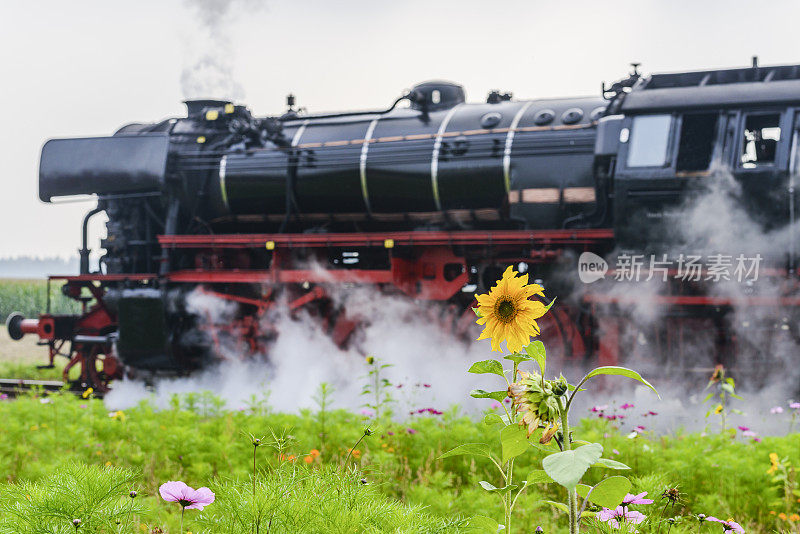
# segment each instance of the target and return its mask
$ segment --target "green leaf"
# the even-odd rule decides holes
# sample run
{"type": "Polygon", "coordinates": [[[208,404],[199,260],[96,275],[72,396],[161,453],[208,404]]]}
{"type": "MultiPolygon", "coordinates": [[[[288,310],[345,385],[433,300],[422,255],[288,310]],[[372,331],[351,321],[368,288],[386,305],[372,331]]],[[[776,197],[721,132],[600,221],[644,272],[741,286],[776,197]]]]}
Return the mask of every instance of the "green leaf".
{"type": "Polygon", "coordinates": [[[714,394],[715,393],[712,392],[708,393],[702,402],[704,403],[706,402],[714,396],[714,394]]]}
{"type": "Polygon", "coordinates": [[[468,370],[469,373],[480,374],[485,374],[490,373],[505,377],[502,365],[498,360],[491,359],[489,360],[485,360],[474,363],[468,370]]]}
{"type": "Polygon", "coordinates": [[[508,396],[508,392],[506,390],[502,391],[488,392],[484,390],[480,389],[470,391],[470,396],[474,398],[489,398],[501,402],[508,396]]]}
{"type": "Polygon", "coordinates": [[[489,492],[498,493],[505,493],[513,490],[518,488],[518,485],[508,485],[501,488],[498,488],[486,481],[480,481],[479,484],[483,489],[489,492]]]}
{"type": "Polygon", "coordinates": [[[528,355],[538,363],[542,375],[545,375],[546,361],[546,350],[542,341],[539,340],[535,340],[524,349],[527,355],[528,355]]]}
{"type": "Polygon", "coordinates": [[[734,394],[734,389],[732,385],[725,383],[727,384],[721,384],[721,389],[731,394],[734,394]]]}
{"type": "Polygon", "coordinates": [[[465,455],[491,457],[492,455],[491,450],[488,444],[480,443],[466,443],[468,444],[463,444],[456,447],[438,457],[438,459],[461,455],[465,455]]]}
{"type": "Polygon", "coordinates": [[[567,505],[563,503],[552,501],[546,500],[548,501],[542,501],[566,513],[570,513],[567,505]]]}
{"type": "Polygon", "coordinates": [[[528,484],[549,483],[553,482],[552,478],[543,470],[535,470],[528,474],[527,481],[528,484]]]}
{"type": "Polygon", "coordinates": [[[602,445],[593,442],[593,444],[581,446],[574,450],[570,450],[557,453],[545,457],[543,461],[543,467],[546,473],[556,482],[568,489],[573,489],[591,465],[595,464],[600,459],[603,449],[602,445]]]}
{"type": "Polygon", "coordinates": [[[612,510],[619,506],[631,487],[631,483],[627,478],[620,476],[613,476],[604,479],[593,487],[580,484],[576,487],[577,493],[582,497],[587,499],[595,504],[612,510]]]}
{"type": "Polygon", "coordinates": [[[502,459],[501,464],[505,464],[509,460],[527,451],[530,445],[527,439],[526,429],[515,424],[511,424],[503,428],[500,433],[500,437],[502,453],[502,459]]]}
{"type": "Polygon", "coordinates": [[[600,458],[592,467],[601,467],[618,470],[624,470],[631,469],[630,467],[620,462],[613,460],[604,458],[600,458]]]}
{"type": "Polygon", "coordinates": [[[483,534],[496,534],[506,528],[493,519],[485,516],[478,515],[470,518],[467,527],[469,530],[466,532],[473,532],[483,534]]]}
{"type": "Polygon", "coordinates": [[[656,393],[660,397],[660,396],[655,388],[637,372],[623,367],[613,366],[605,366],[603,367],[599,367],[593,370],[586,375],[586,380],[595,376],[602,375],[619,375],[634,379],[644,384],[656,393]]]}
{"type": "Polygon", "coordinates": [[[494,425],[498,423],[501,423],[505,420],[499,414],[495,413],[487,413],[484,417],[483,422],[485,425],[490,426],[494,425]]]}
{"type": "Polygon", "coordinates": [[[504,356],[504,359],[512,361],[518,365],[523,361],[529,361],[533,359],[533,358],[525,354],[515,353],[511,355],[504,356]]]}

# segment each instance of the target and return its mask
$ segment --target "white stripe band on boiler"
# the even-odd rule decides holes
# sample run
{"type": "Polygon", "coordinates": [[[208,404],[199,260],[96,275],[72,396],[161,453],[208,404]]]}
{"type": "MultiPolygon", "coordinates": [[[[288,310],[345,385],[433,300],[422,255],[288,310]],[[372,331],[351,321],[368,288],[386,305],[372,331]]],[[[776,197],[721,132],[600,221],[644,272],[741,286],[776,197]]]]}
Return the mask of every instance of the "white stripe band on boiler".
{"type": "Polygon", "coordinates": [[[367,212],[371,214],[371,208],[369,200],[367,184],[367,177],[366,173],[367,169],[367,161],[369,146],[375,129],[380,118],[375,118],[369,125],[364,138],[361,151],[359,165],[359,171],[362,194],[365,204],[367,212]]]}
{"type": "Polygon", "coordinates": [[[509,128],[506,139],[503,160],[503,170],[505,187],[507,194],[511,189],[511,178],[510,174],[511,168],[511,152],[514,138],[515,130],[518,126],[523,115],[534,102],[535,101],[528,101],[521,107],[514,117],[509,128]]]}
{"type": "Polygon", "coordinates": [[[436,208],[440,212],[442,210],[439,192],[438,181],[438,162],[442,141],[442,137],[451,119],[457,110],[462,104],[458,104],[449,111],[443,120],[436,135],[432,154],[431,165],[431,181],[434,200],[436,208]]]}
{"type": "Polygon", "coordinates": [[[227,192],[226,185],[226,175],[227,155],[221,157],[219,168],[219,178],[221,197],[226,209],[230,210],[228,202],[227,192]]]}
{"type": "Polygon", "coordinates": [[[296,131],[293,137],[291,142],[291,146],[296,146],[299,142],[305,130],[309,120],[305,120],[301,125],[296,131]]]}

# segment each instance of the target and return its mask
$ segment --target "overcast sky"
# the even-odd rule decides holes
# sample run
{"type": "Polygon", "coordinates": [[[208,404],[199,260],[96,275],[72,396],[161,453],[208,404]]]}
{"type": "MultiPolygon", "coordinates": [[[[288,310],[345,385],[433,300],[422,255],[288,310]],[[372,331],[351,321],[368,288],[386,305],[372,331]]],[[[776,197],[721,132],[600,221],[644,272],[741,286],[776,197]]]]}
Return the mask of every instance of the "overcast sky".
{"type": "MultiPolygon", "coordinates": [[[[489,2],[485,0],[424,1],[244,0],[139,0],[135,2],[110,0],[0,1],[0,158],[0,257],[23,255],[74,255],[80,244],[80,222],[91,203],[52,205],[38,201],[38,156],[43,142],[50,137],[108,135],[126,122],[149,122],[185,113],[181,101],[213,83],[231,95],[260,115],[281,113],[287,92],[294,92],[300,105],[314,111],[385,107],[413,83],[435,77],[465,84],[468,100],[483,100],[490,89],[511,91],[519,98],[598,94],[601,82],[625,76],[630,61],[640,61],[648,72],[744,66],[757,54],[763,64],[800,63],[797,27],[800,17],[798,0],[715,0],[515,1],[489,2]],[[207,54],[219,61],[221,69],[191,69],[207,54]]],[[[103,231],[101,224],[94,224],[93,240],[103,231]]]]}

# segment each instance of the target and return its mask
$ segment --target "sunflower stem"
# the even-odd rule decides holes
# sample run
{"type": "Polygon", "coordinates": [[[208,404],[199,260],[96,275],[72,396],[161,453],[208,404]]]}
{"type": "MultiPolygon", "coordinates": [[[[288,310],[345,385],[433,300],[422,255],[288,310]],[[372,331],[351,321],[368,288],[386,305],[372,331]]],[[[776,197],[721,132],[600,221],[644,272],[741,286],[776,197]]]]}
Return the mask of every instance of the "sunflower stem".
{"type": "MultiPolygon", "coordinates": [[[[579,530],[579,521],[577,505],[577,497],[576,488],[568,489],[569,521],[570,525],[569,530],[569,534],[578,534],[579,530]]],[[[558,403],[561,417],[561,421],[563,440],[563,450],[571,450],[571,442],[569,432],[568,414],[569,408],[569,403],[565,403],[562,397],[558,397],[558,403]]]]}

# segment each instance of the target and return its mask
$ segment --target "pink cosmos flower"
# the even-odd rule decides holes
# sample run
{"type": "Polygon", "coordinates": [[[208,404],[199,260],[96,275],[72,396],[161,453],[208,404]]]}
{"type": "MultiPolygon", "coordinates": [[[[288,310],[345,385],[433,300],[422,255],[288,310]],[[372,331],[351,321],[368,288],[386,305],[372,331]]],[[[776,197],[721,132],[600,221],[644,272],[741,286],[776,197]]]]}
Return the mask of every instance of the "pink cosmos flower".
{"type": "Polygon", "coordinates": [[[642,414],[643,417],[652,416],[657,416],[658,414],[658,413],[653,411],[649,411],[646,413],[642,414]]]}
{"type": "Polygon", "coordinates": [[[757,434],[756,432],[748,430],[744,431],[743,431],[742,435],[745,437],[756,438],[757,434]]]}
{"type": "Polygon", "coordinates": [[[490,409],[495,410],[495,409],[499,409],[503,406],[498,402],[494,401],[490,406],[490,409]]]}
{"type": "Polygon", "coordinates": [[[613,510],[604,508],[598,513],[597,518],[602,522],[606,522],[615,528],[620,528],[618,519],[622,519],[624,522],[632,524],[638,524],[644,521],[646,517],[644,514],[636,511],[628,511],[624,506],[620,506],[613,510]]]}
{"type": "Polygon", "coordinates": [[[0,394],[0,401],[3,401],[8,399],[9,397],[7,394],[3,393],[4,394],[0,394]]]}
{"type": "Polygon", "coordinates": [[[620,406],[620,408],[624,410],[634,408],[634,404],[626,403],[620,406]]]}
{"type": "Polygon", "coordinates": [[[749,427],[743,426],[738,426],[738,429],[743,432],[746,432],[750,430],[749,427]]]}
{"type": "Polygon", "coordinates": [[[194,509],[203,510],[204,507],[214,502],[215,498],[215,494],[207,487],[202,487],[196,490],[190,487],[183,482],[179,481],[168,481],[160,486],[159,491],[162,498],[166,501],[179,503],[183,509],[194,509]]]}
{"type": "Polygon", "coordinates": [[[651,504],[655,501],[643,498],[647,495],[647,492],[643,492],[635,495],[633,494],[626,494],[622,502],[621,506],[626,507],[632,504],[651,504]]]}
{"type": "Polygon", "coordinates": [[[361,415],[362,415],[366,417],[373,417],[374,415],[375,414],[371,411],[366,409],[363,409],[360,411],[361,415]]]}
{"type": "Polygon", "coordinates": [[[591,408],[591,411],[595,413],[605,411],[608,407],[608,405],[596,405],[591,408]]]}
{"type": "Polygon", "coordinates": [[[776,406],[770,409],[770,411],[771,414],[778,414],[783,413],[784,409],[780,406],[776,406]]]}
{"type": "Polygon", "coordinates": [[[621,453],[616,449],[612,449],[612,453],[616,455],[620,455],[621,453]]]}
{"type": "Polygon", "coordinates": [[[800,402],[793,402],[789,404],[789,407],[792,409],[796,409],[800,410],[800,402]]]}
{"type": "Polygon", "coordinates": [[[412,434],[412,435],[417,433],[417,430],[416,430],[412,428],[407,428],[406,430],[408,434],[412,434]]]}
{"type": "Polygon", "coordinates": [[[706,521],[717,522],[722,524],[725,532],[734,532],[738,534],[744,534],[745,531],[741,525],[736,522],[732,519],[725,521],[711,516],[706,518],[706,521]]]}

